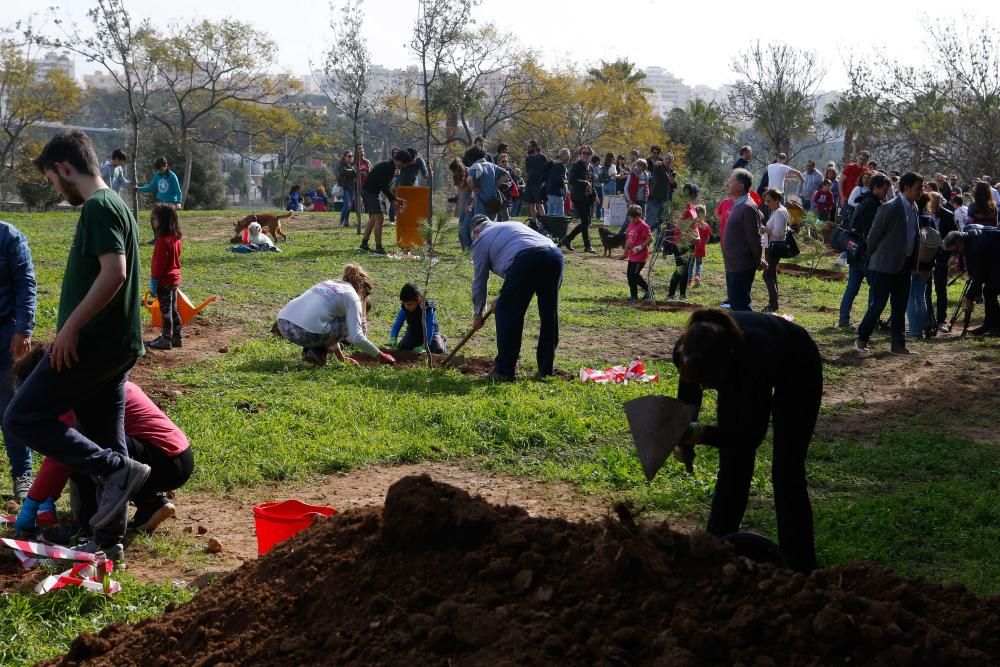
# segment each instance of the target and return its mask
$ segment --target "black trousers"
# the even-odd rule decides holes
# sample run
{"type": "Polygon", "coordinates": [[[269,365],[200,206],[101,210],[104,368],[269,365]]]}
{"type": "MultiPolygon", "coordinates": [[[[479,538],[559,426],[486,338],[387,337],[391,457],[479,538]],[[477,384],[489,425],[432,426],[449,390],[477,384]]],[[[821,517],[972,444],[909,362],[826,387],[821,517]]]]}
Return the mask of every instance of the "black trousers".
{"type": "Polygon", "coordinates": [[[568,245],[578,234],[582,236],[585,249],[591,249],[591,240],[589,234],[589,228],[591,223],[593,198],[577,199],[573,198],[571,199],[574,211],[578,213],[581,222],[566,236],[563,242],[568,245]]]}
{"type": "Polygon", "coordinates": [[[626,274],[631,298],[636,299],[638,295],[638,288],[641,287],[644,291],[648,291],[648,284],[642,276],[641,272],[645,265],[645,262],[637,262],[629,261],[626,274]]]}
{"type": "MultiPolygon", "coordinates": [[[[807,489],[805,461],[818,414],[822,395],[822,369],[818,351],[811,340],[802,342],[803,351],[794,370],[795,382],[788,381],[773,392],[768,409],[754,415],[758,422],[753,429],[754,433],[766,434],[768,419],[772,420],[773,432],[772,478],[779,545],[790,567],[799,571],[810,571],[816,567],[812,512],[807,489]]],[[[719,447],[719,469],[707,531],[720,538],[738,531],[747,506],[759,441],[755,446],[719,447]]],[[[738,415],[745,397],[719,393],[718,410],[720,425],[730,414],[738,415]]]]}
{"type": "MultiPolygon", "coordinates": [[[[948,284],[948,266],[950,257],[950,253],[939,250],[935,260],[932,277],[933,287],[936,299],[936,320],[939,324],[947,321],[948,315],[948,298],[947,294],[948,284]]],[[[928,283],[928,292],[930,289],[930,280],[928,283]]]]}
{"type": "Polygon", "coordinates": [[[173,337],[181,335],[181,320],[177,305],[178,285],[171,285],[169,286],[158,286],[156,293],[157,298],[161,315],[163,337],[169,339],[173,337]]]}

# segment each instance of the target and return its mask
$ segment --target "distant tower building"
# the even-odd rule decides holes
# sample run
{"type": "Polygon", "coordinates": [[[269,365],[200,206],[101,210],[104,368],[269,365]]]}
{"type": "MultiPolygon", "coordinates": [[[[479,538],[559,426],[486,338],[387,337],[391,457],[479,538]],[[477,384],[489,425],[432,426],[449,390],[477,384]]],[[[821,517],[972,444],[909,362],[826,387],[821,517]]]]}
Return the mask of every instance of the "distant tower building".
{"type": "Polygon", "coordinates": [[[641,83],[642,86],[651,89],[653,93],[647,93],[647,99],[653,107],[655,113],[663,117],[667,116],[673,108],[685,108],[691,96],[691,88],[664,68],[658,67],[649,67],[644,70],[646,77],[641,83]]]}
{"type": "Polygon", "coordinates": [[[35,76],[37,81],[43,80],[50,71],[62,71],[71,79],[75,79],[75,66],[73,60],[66,54],[53,51],[49,51],[41,58],[35,60],[36,71],[35,76]]]}

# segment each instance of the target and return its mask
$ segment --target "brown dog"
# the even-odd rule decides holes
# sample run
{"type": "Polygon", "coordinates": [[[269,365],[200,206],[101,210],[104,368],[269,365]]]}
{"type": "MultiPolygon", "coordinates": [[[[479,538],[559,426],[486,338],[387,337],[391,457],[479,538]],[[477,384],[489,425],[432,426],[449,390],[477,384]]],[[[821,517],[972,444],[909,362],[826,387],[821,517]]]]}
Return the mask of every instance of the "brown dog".
{"type": "Polygon", "coordinates": [[[598,231],[604,250],[604,256],[611,257],[611,251],[615,248],[620,247],[624,248],[626,235],[622,232],[614,233],[605,225],[598,226],[598,231]]]}
{"type": "Polygon", "coordinates": [[[278,216],[271,214],[251,214],[238,221],[234,222],[234,242],[239,242],[240,233],[252,223],[257,222],[263,229],[267,229],[276,242],[280,234],[282,241],[288,240],[282,229],[281,220],[293,217],[293,213],[289,212],[284,215],[278,216]]]}

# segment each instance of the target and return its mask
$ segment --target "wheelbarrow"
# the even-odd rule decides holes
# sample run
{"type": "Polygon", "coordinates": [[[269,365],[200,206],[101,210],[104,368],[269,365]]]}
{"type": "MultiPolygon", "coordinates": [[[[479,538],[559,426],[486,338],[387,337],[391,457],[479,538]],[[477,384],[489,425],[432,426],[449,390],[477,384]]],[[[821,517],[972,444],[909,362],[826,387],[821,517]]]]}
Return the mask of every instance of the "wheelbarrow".
{"type": "MultiPolygon", "coordinates": [[[[215,295],[211,296],[198,306],[195,306],[185,294],[178,288],[177,295],[177,304],[178,310],[181,320],[182,326],[186,326],[193,320],[195,316],[210,304],[218,300],[219,296],[215,295]]],[[[151,293],[147,291],[143,299],[143,305],[149,310],[151,317],[151,323],[154,328],[158,328],[162,326],[162,320],[158,300],[152,297],[151,293]]]]}
{"type": "Polygon", "coordinates": [[[556,243],[560,243],[567,234],[570,223],[572,222],[572,218],[568,216],[539,215],[537,219],[544,233],[551,237],[556,243]]]}

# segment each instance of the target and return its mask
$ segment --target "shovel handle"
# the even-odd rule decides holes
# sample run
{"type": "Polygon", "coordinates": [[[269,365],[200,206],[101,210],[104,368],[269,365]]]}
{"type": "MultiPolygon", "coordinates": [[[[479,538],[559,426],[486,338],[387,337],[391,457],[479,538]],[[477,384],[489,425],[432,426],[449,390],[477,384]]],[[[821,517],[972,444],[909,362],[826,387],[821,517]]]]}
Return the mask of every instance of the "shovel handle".
{"type": "MultiPolygon", "coordinates": [[[[441,365],[447,365],[457,353],[471,338],[476,333],[476,328],[468,332],[459,342],[444,360],[441,365]]],[[[494,305],[491,305],[484,315],[483,318],[484,323],[494,311],[494,305]]]]}

